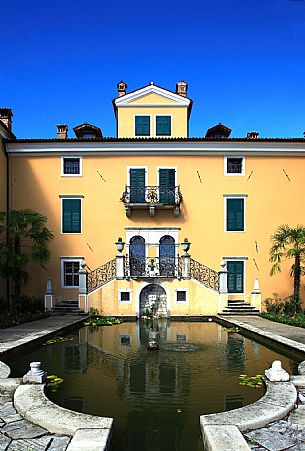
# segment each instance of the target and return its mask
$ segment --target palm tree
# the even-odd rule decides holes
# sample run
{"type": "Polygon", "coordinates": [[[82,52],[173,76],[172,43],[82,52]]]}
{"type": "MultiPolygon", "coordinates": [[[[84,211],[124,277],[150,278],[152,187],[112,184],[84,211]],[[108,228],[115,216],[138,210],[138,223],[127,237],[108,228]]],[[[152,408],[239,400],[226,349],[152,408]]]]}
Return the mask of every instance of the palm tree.
{"type": "Polygon", "coordinates": [[[273,264],[270,273],[271,276],[281,271],[281,264],[283,260],[294,258],[294,262],[290,271],[290,276],[293,277],[294,285],[294,297],[297,303],[299,301],[300,293],[300,279],[302,274],[304,274],[305,248],[305,227],[298,224],[296,228],[292,228],[285,224],[278,227],[274,235],[271,236],[272,245],[270,251],[270,260],[273,264]]]}
{"type": "Polygon", "coordinates": [[[28,209],[26,210],[12,210],[8,212],[0,212],[0,275],[14,282],[14,297],[17,302],[21,295],[22,288],[28,278],[28,274],[26,270],[27,264],[32,260],[42,265],[47,262],[50,256],[49,243],[54,237],[46,226],[47,218],[37,212],[28,209]]]}

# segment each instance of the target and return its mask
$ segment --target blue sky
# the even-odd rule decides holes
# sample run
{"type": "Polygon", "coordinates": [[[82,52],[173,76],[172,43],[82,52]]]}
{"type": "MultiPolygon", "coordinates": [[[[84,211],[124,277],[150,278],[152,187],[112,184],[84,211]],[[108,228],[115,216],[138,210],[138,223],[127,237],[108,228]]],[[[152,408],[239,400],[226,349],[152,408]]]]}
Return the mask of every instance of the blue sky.
{"type": "Polygon", "coordinates": [[[203,136],[208,128],[220,122],[232,128],[232,136],[245,136],[247,131],[258,130],[262,137],[303,137],[305,124],[305,0],[214,0],[186,1],[158,0],[152,1],[54,0],[0,0],[1,30],[0,51],[0,107],[12,107],[14,114],[14,131],[17,137],[55,137],[57,123],[68,123],[72,138],[72,128],[85,121],[101,127],[104,136],[115,136],[115,121],[111,101],[116,95],[116,83],[122,79],[128,84],[129,91],[153,82],[168,89],[175,89],[176,82],[184,78],[189,84],[189,95],[194,102],[190,125],[190,136],[203,136]]]}

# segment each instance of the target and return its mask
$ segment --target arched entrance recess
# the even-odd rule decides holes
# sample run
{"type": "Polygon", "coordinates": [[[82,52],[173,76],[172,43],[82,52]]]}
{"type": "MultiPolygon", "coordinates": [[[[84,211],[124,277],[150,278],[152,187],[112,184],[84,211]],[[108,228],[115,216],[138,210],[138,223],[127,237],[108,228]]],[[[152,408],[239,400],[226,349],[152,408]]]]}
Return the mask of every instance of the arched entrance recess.
{"type": "Polygon", "coordinates": [[[152,310],[154,314],[160,317],[167,317],[167,297],[166,292],[164,288],[158,284],[149,284],[142,289],[140,295],[140,317],[146,309],[152,310]]]}

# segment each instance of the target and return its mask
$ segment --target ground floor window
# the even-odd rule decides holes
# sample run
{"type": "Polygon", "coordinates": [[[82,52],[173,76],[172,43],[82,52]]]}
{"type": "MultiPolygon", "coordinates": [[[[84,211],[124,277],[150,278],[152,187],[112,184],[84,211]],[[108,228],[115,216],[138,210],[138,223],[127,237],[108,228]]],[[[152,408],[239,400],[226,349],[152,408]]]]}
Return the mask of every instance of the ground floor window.
{"type": "Polygon", "coordinates": [[[177,289],[175,290],[176,298],[176,303],[186,303],[187,301],[187,289],[177,289]]]}
{"type": "Polygon", "coordinates": [[[118,299],[119,297],[119,303],[122,304],[131,304],[132,302],[132,291],[129,289],[121,289],[123,290],[119,290],[119,294],[118,299]]]}
{"type": "Polygon", "coordinates": [[[237,261],[227,261],[228,279],[228,292],[231,293],[243,293],[244,291],[244,261],[240,261],[236,260],[237,261]]]}
{"type": "Polygon", "coordinates": [[[61,259],[61,284],[62,288],[70,288],[79,287],[79,274],[80,266],[82,259],[80,258],[75,259],[71,258],[67,258],[65,259],[61,259]]]}

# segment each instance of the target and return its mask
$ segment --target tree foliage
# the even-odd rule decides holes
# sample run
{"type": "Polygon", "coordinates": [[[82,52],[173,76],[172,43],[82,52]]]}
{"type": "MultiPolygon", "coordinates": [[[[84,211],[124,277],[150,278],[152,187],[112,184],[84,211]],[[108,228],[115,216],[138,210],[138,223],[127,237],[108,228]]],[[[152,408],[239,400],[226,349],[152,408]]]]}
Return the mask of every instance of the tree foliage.
{"type": "Polygon", "coordinates": [[[293,277],[294,285],[294,291],[293,293],[294,297],[298,302],[300,294],[300,282],[301,276],[305,271],[305,227],[302,225],[298,225],[294,228],[289,227],[286,223],[278,227],[274,235],[271,236],[272,245],[270,249],[270,260],[273,264],[270,273],[271,276],[281,271],[281,265],[284,260],[294,259],[290,271],[290,276],[293,277]]]}
{"type": "Polygon", "coordinates": [[[27,265],[31,260],[42,265],[46,263],[50,257],[49,243],[54,237],[46,226],[47,218],[37,212],[28,209],[24,210],[12,210],[8,212],[0,212],[0,275],[5,278],[14,282],[14,294],[15,298],[20,297],[22,288],[28,279],[27,265]]]}

